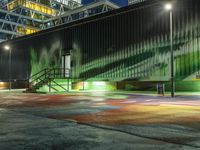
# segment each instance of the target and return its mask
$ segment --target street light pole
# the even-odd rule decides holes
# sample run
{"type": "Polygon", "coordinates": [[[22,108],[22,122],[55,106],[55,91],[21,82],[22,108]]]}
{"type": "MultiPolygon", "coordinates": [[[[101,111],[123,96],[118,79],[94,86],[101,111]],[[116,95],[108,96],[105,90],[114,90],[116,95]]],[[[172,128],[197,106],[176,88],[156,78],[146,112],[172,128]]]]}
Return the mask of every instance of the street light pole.
{"type": "Polygon", "coordinates": [[[12,88],[11,83],[11,57],[12,53],[11,48],[7,45],[4,47],[6,51],[9,51],[9,90],[13,89],[12,88]]]}
{"type": "Polygon", "coordinates": [[[10,48],[9,53],[9,90],[11,90],[12,89],[11,84],[11,54],[12,52],[10,48]]]}
{"type": "Polygon", "coordinates": [[[175,90],[174,75],[174,60],[173,45],[173,14],[171,9],[170,11],[170,54],[171,54],[170,58],[171,62],[170,60],[171,64],[171,84],[170,82],[171,88],[171,97],[174,97],[175,90]]]}
{"type": "Polygon", "coordinates": [[[174,95],[175,91],[174,76],[174,60],[173,45],[173,15],[172,8],[172,4],[168,3],[170,4],[166,4],[165,7],[165,9],[169,11],[170,17],[170,87],[171,97],[173,98],[175,94],[174,95]]]}

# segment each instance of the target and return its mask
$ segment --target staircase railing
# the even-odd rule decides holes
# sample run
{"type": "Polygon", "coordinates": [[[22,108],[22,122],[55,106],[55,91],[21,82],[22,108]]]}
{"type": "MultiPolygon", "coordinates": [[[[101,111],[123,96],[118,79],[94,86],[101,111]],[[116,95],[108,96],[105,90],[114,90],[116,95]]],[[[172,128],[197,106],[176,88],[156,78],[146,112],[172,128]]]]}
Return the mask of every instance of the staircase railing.
{"type": "MultiPolygon", "coordinates": [[[[68,79],[68,83],[69,81],[69,79],[71,75],[70,73],[70,69],[64,68],[46,68],[33,75],[29,78],[29,90],[31,89],[38,88],[44,85],[48,85],[49,87],[50,88],[53,88],[51,87],[50,86],[52,85],[47,83],[49,83],[55,79],[68,79]]],[[[65,88],[61,86],[63,85],[59,85],[62,89],[66,89],[65,88]]],[[[56,85],[58,85],[58,84],[57,82],[56,85]]],[[[69,86],[69,83],[68,84],[69,86]]],[[[68,88],[69,90],[69,87],[68,88]]]]}
{"type": "Polygon", "coordinates": [[[47,74],[49,73],[49,69],[46,68],[33,75],[29,78],[29,82],[33,82],[32,83],[39,81],[37,80],[43,80],[41,79],[46,78],[47,74]]]}

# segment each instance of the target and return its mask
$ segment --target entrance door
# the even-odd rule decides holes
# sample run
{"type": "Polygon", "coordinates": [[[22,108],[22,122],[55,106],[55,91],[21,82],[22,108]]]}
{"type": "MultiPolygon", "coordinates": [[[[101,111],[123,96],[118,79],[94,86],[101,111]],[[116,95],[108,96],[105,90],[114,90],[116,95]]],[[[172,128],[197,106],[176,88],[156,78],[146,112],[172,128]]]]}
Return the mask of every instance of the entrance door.
{"type": "Polygon", "coordinates": [[[63,55],[62,58],[62,67],[64,71],[64,77],[70,77],[71,63],[71,56],[69,55],[63,55]]]}

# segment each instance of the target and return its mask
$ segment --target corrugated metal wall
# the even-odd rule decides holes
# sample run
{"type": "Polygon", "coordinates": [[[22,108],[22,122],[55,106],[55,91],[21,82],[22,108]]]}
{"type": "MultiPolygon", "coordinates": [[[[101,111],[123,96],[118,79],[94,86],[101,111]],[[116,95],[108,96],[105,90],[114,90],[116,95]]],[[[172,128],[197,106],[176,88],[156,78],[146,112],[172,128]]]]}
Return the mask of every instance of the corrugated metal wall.
{"type": "MultiPolygon", "coordinates": [[[[169,80],[170,73],[169,60],[169,51],[170,47],[169,36],[169,12],[164,10],[164,3],[159,1],[149,1],[144,3],[117,10],[81,21],[55,28],[57,31],[51,30],[51,33],[45,32],[29,39],[23,38],[19,40],[11,41],[8,43],[14,46],[16,51],[13,55],[13,63],[19,59],[21,64],[26,64],[26,67],[20,67],[20,71],[13,72],[12,78],[16,78],[17,74],[20,74],[20,78],[25,78],[46,67],[54,67],[60,65],[61,51],[72,51],[72,74],[74,78],[97,80],[139,80],[152,81],[169,80]],[[20,51],[26,53],[24,56],[19,56],[20,51]],[[29,67],[28,72],[25,76],[23,72],[27,72],[27,67],[29,67]],[[29,61],[26,59],[30,57],[29,61]]],[[[176,0],[174,4],[173,17],[174,37],[173,37],[176,79],[183,80],[194,80],[200,69],[200,0],[176,0]]],[[[1,55],[0,65],[1,71],[6,63],[4,55],[1,55]]],[[[6,78],[7,72],[0,72],[0,78],[6,78]]]]}
{"type": "MultiPolygon", "coordinates": [[[[170,31],[169,28],[169,12],[163,9],[165,3],[160,2],[156,3],[152,3],[136,9],[128,9],[118,14],[99,20],[76,27],[71,31],[74,32],[73,38],[74,70],[74,76],[78,78],[91,79],[111,79],[116,78],[119,80],[129,79],[146,80],[168,80],[170,75],[169,58],[169,51],[170,47],[169,36],[170,31]]],[[[185,79],[192,75],[191,79],[195,78],[195,76],[200,68],[200,57],[199,52],[200,48],[199,41],[200,43],[199,35],[200,25],[199,27],[200,19],[200,2],[197,0],[179,0],[174,3],[173,17],[174,37],[173,37],[175,65],[175,73],[177,79],[185,79]]]]}

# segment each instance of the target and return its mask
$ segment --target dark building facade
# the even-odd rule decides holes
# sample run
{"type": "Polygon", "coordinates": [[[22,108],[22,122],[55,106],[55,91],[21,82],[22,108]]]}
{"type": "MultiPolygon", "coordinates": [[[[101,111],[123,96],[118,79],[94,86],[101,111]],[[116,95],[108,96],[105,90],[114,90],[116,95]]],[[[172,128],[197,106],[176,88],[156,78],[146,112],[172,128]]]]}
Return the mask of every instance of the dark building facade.
{"type": "MultiPolygon", "coordinates": [[[[169,12],[164,9],[165,1],[153,0],[143,2],[133,5],[72,23],[60,26],[28,36],[9,41],[1,44],[0,59],[0,66],[1,70],[0,75],[1,80],[8,80],[8,53],[3,50],[3,46],[10,45],[12,49],[12,79],[21,80],[27,79],[33,74],[47,67],[57,67],[61,66],[62,55],[66,53],[71,54],[72,78],[81,80],[102,81],[130,82],[137,83],[164,82],[170,80],[170,41],[169,12]]],[[[200,67],[200,0],[173,0],[173,40],[174,60],[175,78],[177,83],[177,87],[182,87],[183,81],[190,81],[191,86],[189,86],[189,82],[185,83],[190,87],[199,86],[198,78],[200,67]]]]}

